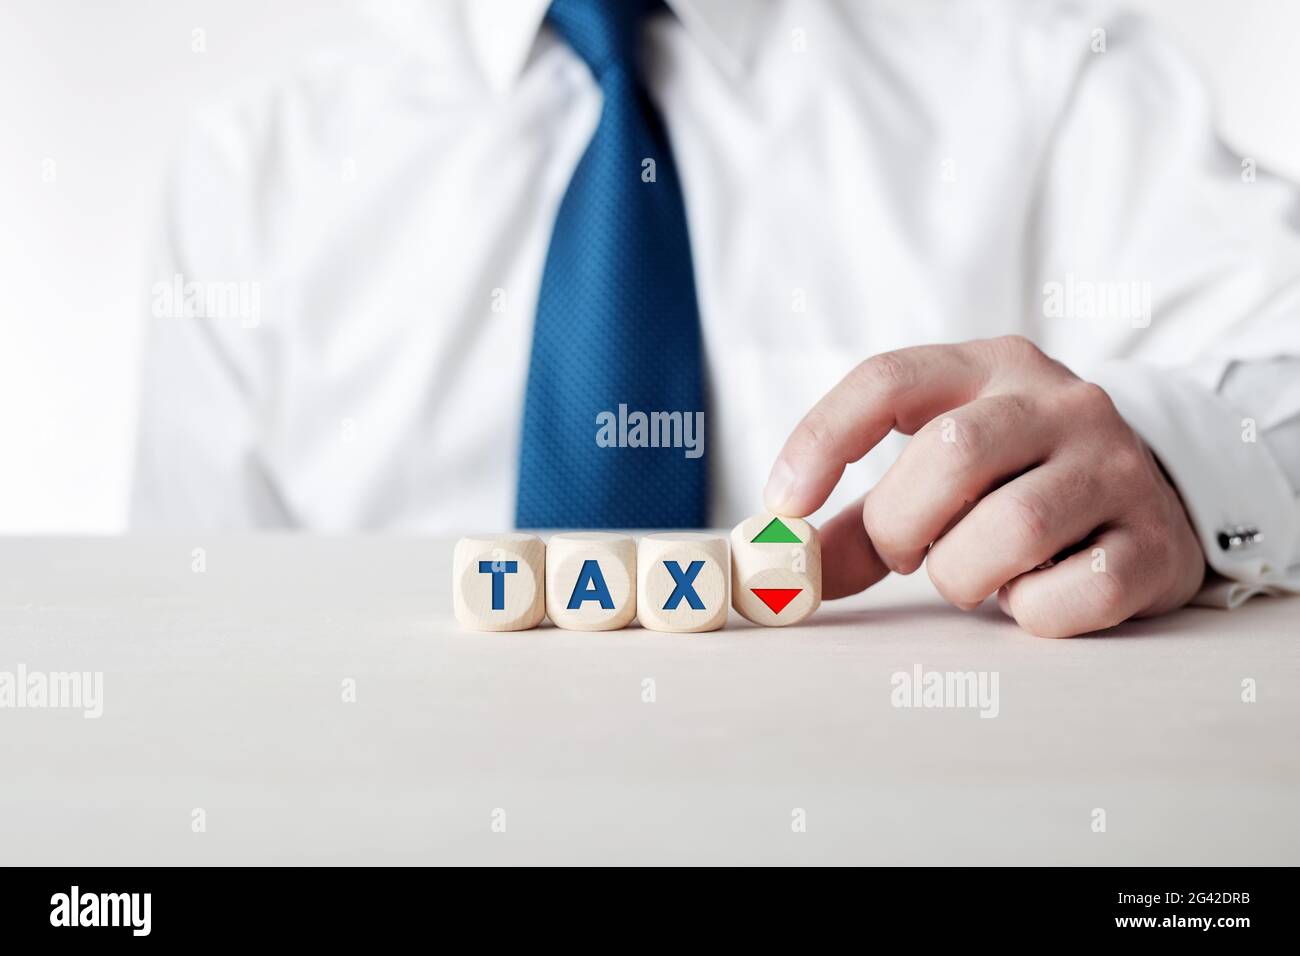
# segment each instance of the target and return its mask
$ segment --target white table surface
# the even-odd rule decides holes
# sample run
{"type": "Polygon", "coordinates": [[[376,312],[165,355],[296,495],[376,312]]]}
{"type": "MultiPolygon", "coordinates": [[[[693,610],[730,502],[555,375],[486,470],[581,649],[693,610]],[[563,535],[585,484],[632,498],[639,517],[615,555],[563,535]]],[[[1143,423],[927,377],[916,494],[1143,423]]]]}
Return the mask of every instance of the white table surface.
{"type": "Polygon", "coordinates": [[[545,628],[507,635],[458,631],[450,611],[450,542],[424,538],[253,537],[0,540],[0,670],[103,671],[105,712],[97,721],[70,710],[0,709],[0,862],[37,864],[416,863],[947,863],[1300,864],[1300,600],[1258,599],[1238,612],[1198,609],[1124,626],[1103,637],[1058,641],[1032,638],[989,605],[968,615],[942,605],[923,574],[891,579],[857,598],[826,605],[802,627],[762,630],[733,617],[722,632],[676,636],[634,629],[593,635],[545,628]],[[917,664],[929,670],[998,672],[1000,714],[984,720],[974,711],[893,708],[890,677],[917,664]],[[1258,702],[1241,702],[1242,679],[1257,681],[1258,702]],[[1092,832],[1092,809],[1106,810],[1106,833],[1092,832]],[[806,813],[806,833],[791,831],[794,808],[806,813]],[[642,702],[643,679],[655,680],[656,702],[642,702]],[[206,813],[206,832],[191,831],[193,809],[206,813]],[[191,570],[196,547],[206,551],[206,572],[191,570]],[[346,679],[356,681],[356,703],[341,700],[346,679]],[[491,830],[497,808],[505,811],[505,833],[491,830]]]}

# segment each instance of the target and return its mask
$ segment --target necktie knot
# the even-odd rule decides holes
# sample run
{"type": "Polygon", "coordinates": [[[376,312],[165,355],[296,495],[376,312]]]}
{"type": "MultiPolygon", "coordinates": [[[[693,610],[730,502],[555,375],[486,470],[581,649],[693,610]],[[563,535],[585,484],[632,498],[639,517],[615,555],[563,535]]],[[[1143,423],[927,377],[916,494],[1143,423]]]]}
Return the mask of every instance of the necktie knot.
{"type": "Polygon", "coordinates": [[[553,0],[547,14],[548,22],[586,64],[599,82],[611,67],[620,67],[628,76],[637,77],[636,62],[640,27],[645,18],[658,4],[658,0],[553,0]]]}

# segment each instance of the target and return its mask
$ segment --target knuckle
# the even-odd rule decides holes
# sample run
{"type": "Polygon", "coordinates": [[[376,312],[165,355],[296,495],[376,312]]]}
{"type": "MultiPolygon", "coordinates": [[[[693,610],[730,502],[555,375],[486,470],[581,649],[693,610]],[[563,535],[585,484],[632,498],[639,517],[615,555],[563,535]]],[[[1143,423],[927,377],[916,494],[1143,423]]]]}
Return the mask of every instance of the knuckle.
{"type": "Polygon", "coordinates": [[[1084,461],[1061,461],[1056,470],[1056,482],[1054,490],[1062,504],[1062,512],[1083,508],[1096,512],[1108,498],[1105,477],[1084,461]]]}
{"type": "Polygon", "coordinates": [[[1036,547],[1053,528],[1053,509],[1044,495],[1036,491],[1027,489],[1009,494],[1003,509],[1004,519],[1009,538],[1019,550],[1026,552],[1036,547]]]}
{"type": "Polygon", "coordinates": [[[1103,474],[1093,467],[1080,465],[1069,472],[1070,487],[1074,496],[1072,500],[1080,507],[1096,507],[1107,500],[1107,489],[1103,474]]]}
{"type": "Polygon", "coordinates": [[[996,349],[1008,357],[1023,362],[1037,362],[1047,359],[1043,352],[1028,338],[1019,334],[1011,334],[996,338],[992,341],[996,349]]]}
{"type": "Polygon", "coordinates": [[[982,460],[988,455],[992,438],[990,429],[985,421],[973,414],[954,416],[954,426],[951,431],[951,440],[946,444],[956,459],[957,468],[963,470],[982,460]]]}
{"type": "Polygon", "coordinates": [[[1096,419],[1120,419],[1119,414],[1108,392],[1104,388],[1094,383],[1080,380],[1069,384],[1070,404],[1088,417],[1096,419]]]}
{"type": "Polygon", "coordinates": [[[1008,392],[996,396],[994,400],[999,414],[1008,424],[1016,424],[1029,420],[1039,413],[1031,396],[1018,392],[1008,392]]]}
{"type": "Polygon", "coordinates": [[[1107,455],[1106,469],[1112,474],[1123,480],[1131,481],[1147,474],[1147,465],[1146,456],[1143,450],[1129,443],[1115,449],[1107,455]]]}
{"type": "Polygon", "coordinates": [[[887,352],[875,355],[861,362],[855,370],[855,378],[874,391],[881,391],[892,393],[908,388],[911,383],[911,367],[895,352],[887,352]]]}
{"type": "Polygon", "coordinates": [[[1109,393],[1101,386],[1095,383],[1081,380],[1073,386],[1080,396],[1080,400],[1086,404],[1110,410],[1115,407],[1109,393]]]}
{"type": "Polygon", "coordinates": [[[971,465],[998,454],[1000,446],[1024,433],[1037,413],[1032,400],[1024,395],[1007,393],[984,398],[970,406],[945,417],[942,421],[952,420],[950,445],[964,463],[971,465]]]}
{"type": "Polygon", "coordinates": [[[821,407],[814,407],[804,418],[800,426],[801,442],[805,450],[815,455],[830,453],[837,446],[837,431],[829,415],[821,407]]]}

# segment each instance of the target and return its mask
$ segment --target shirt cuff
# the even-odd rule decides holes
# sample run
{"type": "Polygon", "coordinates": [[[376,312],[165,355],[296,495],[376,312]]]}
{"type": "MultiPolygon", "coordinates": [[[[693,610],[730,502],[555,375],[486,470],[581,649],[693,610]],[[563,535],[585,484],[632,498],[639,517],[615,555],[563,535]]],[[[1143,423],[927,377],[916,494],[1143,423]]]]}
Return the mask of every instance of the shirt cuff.
{"type": "Polygon", "coordinates": [[[1282,470],[1262,441],[1249,431],[1241,413],[1220,397],[1181,372],[1127,360],[1115,360],[1098,367],[1091,378],[1108,392],[1120,413],[1157,456],[1179,492],[1199,538],[1212,573],[1194,603],[1235,608],[1257,593],[1300,592],[1300,568],[1292,567],[1300,528],[1297,500],[1282,470]]]}

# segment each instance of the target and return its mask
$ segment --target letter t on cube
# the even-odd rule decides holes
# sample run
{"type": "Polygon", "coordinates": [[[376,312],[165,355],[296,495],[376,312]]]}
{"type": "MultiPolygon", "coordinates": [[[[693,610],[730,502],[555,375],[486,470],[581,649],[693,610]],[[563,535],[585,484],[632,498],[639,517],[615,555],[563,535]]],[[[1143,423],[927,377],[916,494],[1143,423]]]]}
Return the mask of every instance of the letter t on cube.
{"type": "Polygon", "coordinates": [[[453,603],[456,619],[465,628],[483,631],[514,631],[537,627],[545,613],[545,578],[546,552],[544,542],[535,535],[518,533],[495,535],[468,536],[458,540],[453,557],[453,603]]]}

